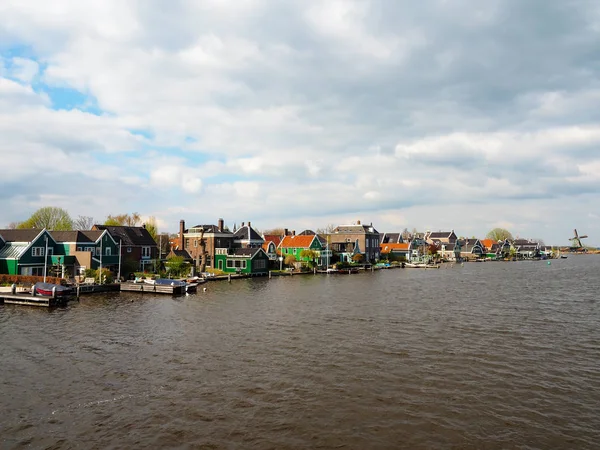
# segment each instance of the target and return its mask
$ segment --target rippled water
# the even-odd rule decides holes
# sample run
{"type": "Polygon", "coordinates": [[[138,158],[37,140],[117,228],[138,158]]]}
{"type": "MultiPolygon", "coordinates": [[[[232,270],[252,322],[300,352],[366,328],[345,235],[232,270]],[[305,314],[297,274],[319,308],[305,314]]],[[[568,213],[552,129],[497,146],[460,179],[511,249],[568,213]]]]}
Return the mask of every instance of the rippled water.
{"type": "Polygon", "coordinates": [[[474,263],[437,270],[406,269],[347,275],[245,280],[208,284],[208,291],[181,298],[142,296],[131,294],[86,297],[64,309],[49,310],[0,305],[0,448],[11,448],[255,448],[598,448],[600,437],[600,304],[600,256],[570,256],[567,260],[509,263],[474,263]]]}

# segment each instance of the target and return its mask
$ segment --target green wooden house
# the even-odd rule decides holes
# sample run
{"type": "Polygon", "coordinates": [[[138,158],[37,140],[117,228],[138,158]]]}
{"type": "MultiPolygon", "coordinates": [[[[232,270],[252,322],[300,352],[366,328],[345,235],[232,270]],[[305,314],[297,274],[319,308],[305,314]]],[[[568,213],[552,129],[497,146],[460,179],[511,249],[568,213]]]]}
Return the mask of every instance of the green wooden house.
{"type": "Polygon", "coordinates": [[[239,248],[235,249],[229,248],[217,248],[215,255],[215,268],[226,273],[232,273],[253,274],[260,275],[268,273],[269,267],[269,258],[265,251],[261,248],[239,248]]]}
{"type": "Polygon", "coordinates": [[[304,234],[300,235],[288,235],[283,238],[279,245],[279,249],[283,257],[285,258],[289,255],[293,255],[298,262],[309,262],[314,259],[317,264],[322,265],[326,265],[326,255],[328,250],[326,248],[326,241],[315,234],[304,234]],[[315,252],[315,258],[304,256],[302,252],[305,250],[310,250],[315,252]]]}
{"type": "Polygon", "coordinates": [[[61,257],[53,256],[53,263],[63,265],[69,275],[82,275],[86,269],[98,269],[101,265],[103,269],[107,269],[116,274],[119,272],[119,265],[120,261],[119,254],[119,244],[108,230],[91,230],[87,231],[52,231],[50,232],[56,243],[57,248],[60,247],[59,254],[65,256],[61,257]]]}
{"type": "Polygon", "coordinates": [[[43,276],[44,274],[52,264],[52,257],[56,255],[63,255],[61,246],[58,246],[56,242],[47,230],[33,229],[18,229],[14,230],[0,230],[0,273],[4,274],[15,275],[43,276]]]}

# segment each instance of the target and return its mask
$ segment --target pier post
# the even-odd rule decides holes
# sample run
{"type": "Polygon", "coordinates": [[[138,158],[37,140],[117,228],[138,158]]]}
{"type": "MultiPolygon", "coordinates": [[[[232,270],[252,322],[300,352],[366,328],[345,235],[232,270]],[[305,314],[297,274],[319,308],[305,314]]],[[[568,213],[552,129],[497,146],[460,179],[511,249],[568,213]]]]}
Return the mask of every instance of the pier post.
{"type": "Polygon", "coordinates": [[[317,271],[316,267],[314,267],[313,270],[313,274],[316,275],[317,271]]]}
{"type": "Polygon", "coordinates": [[[15,295],[16,293],[16,285],[14,282],[11,286],[11,291],[12,295],[15,295]]]}
{"type": "Polygon", "coordinates": [[[53,286],[52,289],[52,297],[55,301],[56,299],[57,294],[56,290],[56,286],[53,286]]]}
{"type": "Polygon", "coordinates": [[[80,285],[78,284],[76,288],[76,296],[79,301],[80,295],[80,285]]]}
{"type": "Polygon", "coordinates": [[[231,283],[231,273],[229,273],[228,276],[228,282],[231,283]]]}
{"type": "Polygon", "coordinates": [[[272,277],[272,271],[269,271],[268,274],[269,279],[273,278],[272,277]]]}
{"type": "Polygon", "coordinates": [[[31,290],[31,294],[34,298],[36,295],[36,290],[35,285],[33,285],[31,290]]]}

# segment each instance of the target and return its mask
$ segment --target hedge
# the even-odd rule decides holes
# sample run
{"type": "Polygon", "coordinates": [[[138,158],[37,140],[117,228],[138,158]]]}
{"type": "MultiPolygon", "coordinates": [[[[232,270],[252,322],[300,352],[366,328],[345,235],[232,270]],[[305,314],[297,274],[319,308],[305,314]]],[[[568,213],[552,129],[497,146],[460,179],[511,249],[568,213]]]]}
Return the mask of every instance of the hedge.
{"type": "MultiPolygon", "coordinates": [[[[0,285],[12,285],[13,283],[19,285],[32,285],[38,282],[44,282],[44,276],[36,276],[14,275],[0,274],[0,285]]],[[[64,280],[58,277],[54,277],[46,276],[46,283],[60,284],[64,280]]]]}

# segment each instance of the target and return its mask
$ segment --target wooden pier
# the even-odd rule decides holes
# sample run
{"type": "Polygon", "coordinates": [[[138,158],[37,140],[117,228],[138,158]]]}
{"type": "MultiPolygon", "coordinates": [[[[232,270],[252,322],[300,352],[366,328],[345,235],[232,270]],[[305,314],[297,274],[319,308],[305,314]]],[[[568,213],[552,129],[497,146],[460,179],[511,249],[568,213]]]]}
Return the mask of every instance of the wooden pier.
{"type": "Polygon", "coordinates": [[[142,283],[126,282],[120,283],[120,292],[156,293],[172,295],[181,295],[186,293],[186,286],[178,285],[174,286],[168,285],[161,285],[142,283]]]}
{"type": "Polygon", "coordinates": [[[0,293],[0,304],[7,304],[31,306],[52,307],[57,306],[61,306],[67,303],[68,299],[66,298],[54,298],[45,296],[21,294],[14,294],[0,293]]]}

